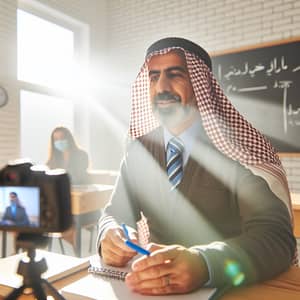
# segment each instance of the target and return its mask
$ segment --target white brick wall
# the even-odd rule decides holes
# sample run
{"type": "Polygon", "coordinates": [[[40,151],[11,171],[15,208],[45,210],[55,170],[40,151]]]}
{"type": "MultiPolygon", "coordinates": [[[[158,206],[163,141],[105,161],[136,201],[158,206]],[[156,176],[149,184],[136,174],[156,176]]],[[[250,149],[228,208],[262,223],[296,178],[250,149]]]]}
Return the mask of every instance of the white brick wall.
{"type": "Polygon", "coordinates": [[[108,25],[109,31],[108,46],[110,53],[110,59],[119,71],[119,65],[123,65],[123,72],[130,73],[132,79],[143,58],[144,51],[150,42],[165,36],[183,36],[198,42],[209,51],[213,51],[234,48],[246,45],[292,37],[300,34],[299,8],[298,1],[269,0],[265,1],[245,0],[241,1],[237,0],[205,0],[201,1],[185,0],[150,0],[146,1],[134,0],[123,1],[119,0],[107,1],[108,15],[108,25]]]}
{"type": "Polygon", "coordinates": [[[0,109],[0,168],[8,159],[12,159],[12,157],[18,157],[19,153],[19,123],[18,112],[19,110],[17,84],[15,79],[16,77],[16,21],[15,17],[16,11],[16,1],[2,0],[0,2],[0,85],[6,88],[9,95],[9,103],[4,107],[0,109]]]}
{"type": "Polygon", "coordinates": [[[300,158],[298,157],[282,157],[281,159],[284,167],[286,171],[289,185],[291,191],[297,193],[295,192],[300,193],[300,158]]]}

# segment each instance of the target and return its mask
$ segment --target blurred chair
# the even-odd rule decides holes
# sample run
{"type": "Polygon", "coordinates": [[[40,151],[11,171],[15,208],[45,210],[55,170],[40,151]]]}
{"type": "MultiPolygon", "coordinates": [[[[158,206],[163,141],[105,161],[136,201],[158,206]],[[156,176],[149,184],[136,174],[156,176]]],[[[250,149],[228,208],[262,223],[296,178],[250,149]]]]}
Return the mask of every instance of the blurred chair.
{"type": "Polygon", "coordinates": [[[53,245],[53,241],[54,239],[58,239],[60,245],[61,253],[64,254],[65,254],[65,250],[63,245],[62,238],[63,238],[62,233],[50,233],[48,234],[49,238],[48,247],[48,251],[50,251],[51,253],[53,245]]]}

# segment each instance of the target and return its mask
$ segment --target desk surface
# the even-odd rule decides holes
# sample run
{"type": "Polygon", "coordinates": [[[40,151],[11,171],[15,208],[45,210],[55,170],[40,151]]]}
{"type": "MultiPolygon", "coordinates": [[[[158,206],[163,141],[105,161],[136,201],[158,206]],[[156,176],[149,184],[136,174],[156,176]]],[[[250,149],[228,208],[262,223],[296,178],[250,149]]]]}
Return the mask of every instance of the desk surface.
{"type": "Polygon", "coordinates": [[[296,238],[299,238],[300,236],[300,193],[291,193],[292,206],[294,219],[294,234],[296,238]]]}
{"type": "Polygon", "coordinates": [[[300,268],[296,267],[291,267],[289,270],[283,273],[274,279],[267,281],[263,283],[257,284],[250,287],[246,287],[232,291],[225,295],[220,299],[225,300],[258,300],[256,299],[265,300],[295,300],[300,299],[300,268]]]}
{"type": "Polygon", "coordinates": [[[300,210],[300,193],[291,193],[291,197],[293,209],[296,210],[300,210]]]}
{"type": "MultiPolygon", "coordinates": [[[[81,271],[77,273],[75,273],[52,284],[53,287],[58,291],[67,285],[72,283],[88,275],[87,270],[83,271],[81,271]]],[[[23,295],[18,298],[20,300],[34,300],[34,297],[31,295],[23,295]]],[[[9,291],[7,288],[0,285],[0,290],[4,290],[7,293],[9,293],[9,291]]],[[[0,300],[4,300],[5,299],[4,297],[0,295],[0,300]]]]}
{"type": "MultiPolygon", "coordinates": [[[[281,300],[285,299],[292,300],[300,300],[300,268],[295,267],[291,267],[288,271],[283,273],[274,279],[258,284],[252,286],[234,290],[229,292],[220,299],[223,300],[257,300],[259,295],[259,300],[281,300]]],[[[58,283],[54,286],[59,289],[81,278],[88,276],[86,270],[72,276],[63,280],[65,281],[57,282],[58,283]]],[[[170,298],[165,298],[167,300],[170,298]]]]}
{"type": "MultiPolygon", "coordinates": [[[[257,284],[250,287],[246,287],[234,290],[229,292],[222,297],[221,300],[258,300],[256,299],[265,300],[300,300],[300,268],[292,267],[287,271],[280,275],[276,278],[272,280],[267,281],[263,283],[257,284]]],[[[58,291],[67,285],[88,276],[87,271],[82,271],[75,274],[69,276],[54,283],[53,285],[58,291]]],[[[34,298],[31,296],[26,296],[24,295],[19,298],[21,300],[31,300],[34,298]]],[[[166,297],[166,300],[170,299],[166,297]]]]}

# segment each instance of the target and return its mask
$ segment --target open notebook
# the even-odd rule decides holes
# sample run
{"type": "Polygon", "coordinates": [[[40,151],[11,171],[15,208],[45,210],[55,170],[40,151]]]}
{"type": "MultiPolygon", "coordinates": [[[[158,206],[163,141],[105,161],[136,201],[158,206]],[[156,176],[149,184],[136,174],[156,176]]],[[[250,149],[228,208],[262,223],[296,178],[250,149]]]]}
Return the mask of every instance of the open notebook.
{"type": "Polygon", "coordinates": [[[62,295],[68,300],[118,300],[141,300],[145,299],[162,300],[204,300],[209,298],[216,289],[203,288],[189,294],[183,295],[157,296],[145,296],[131,292],[123,281],[126,275],[126,273],[130,271],[130,265],[125,268],[117,268],[105,265],[98,256],[94,256],[90,259],[91,265],[89,268],[89,274],[81,279],[65,287],[61,291],[62,295]]]}
{"type": "Polygon", "coordinates": [[[105,263],[101,261],[99,255],[95,255],[90,258],[90,265],[88,269],[88,272],[93,274],[102,276],[108,278],[124,281],[126,276],[128,272],[130,272],[131,267],[130,266],[130,262],[126,267],[122,268],[118,268],[106,265],[105,263]]]}

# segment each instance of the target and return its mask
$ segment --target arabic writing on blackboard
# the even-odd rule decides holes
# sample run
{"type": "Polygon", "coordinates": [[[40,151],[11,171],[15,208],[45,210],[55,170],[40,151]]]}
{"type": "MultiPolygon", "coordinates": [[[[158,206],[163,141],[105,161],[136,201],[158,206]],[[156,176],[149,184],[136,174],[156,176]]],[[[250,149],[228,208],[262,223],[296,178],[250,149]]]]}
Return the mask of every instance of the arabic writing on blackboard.
{"type": "MultiPolygon", "coordinates": [[[[281,56],[278,64],[277,57],[274,57],[270,62],[268,66],[259,63],[253,66],[249,66],[249,62],[245,62],[242,70],[232,64],[227,71],[223,75],[222,69],[222,65],[218,63],[218,77],[222,82],[225,78],[226,81],[230,82],[226,88],[226,92],[228,93],[232,91],[240,93],[257,91],[269,89],[268,85],[251,86],[243,87],[238,87],[231,83],[232,82],[232,77],[241,76],[250,76],[250,78],[254,78],[258,72],[265,72],[265,76],[271,76],[274,74],[278,74],[283,71],[289,71],[289,66],[285,62],[285,57],[281,56]]],[[[273,87],[274,88],[282,89],[282,97],[283,119],[283,124],[284,132],[286,133],[288,129],[288,125],[293,126],[300,126],[300,100],[299,103],[299,107],[294,108],[292,104],[287,104],[288,90],[294,82],[290,80],[274,80],[273,87]]],[[[300,65],[295,67],[291,67],[291,72],[300,72],[300,65]]]]}
{"type": "Polygon", "coordinates": [[[256,123],[263,128],[257,128],[262,131],[265,135],[276,137],[277,148],[284,152],[300,150],[300,45],[300,41],[275,45],[238,52],[215,56],[212,58],[213,62],[213,70],[226,95],[237,108],[243,110],[243,100],[245,104],[245,99],[252,99],[252,105],[247,107],[244,111],[248,120],[256,125],[256,123]],[[269,105],[268,111],[258,111],[259,103],[263,103],[264,106],[269,105]],[[265,122],[258,122],[257,118],[263,118],[265,122]],[[277,108],[272,110],[272,106],[277,108]],[[273,133],[269,134],[273,129],[273,133]]]}

